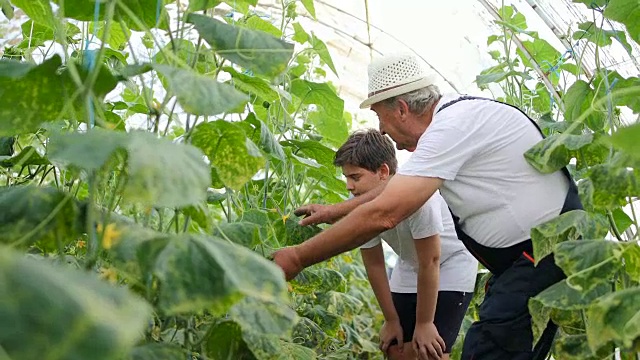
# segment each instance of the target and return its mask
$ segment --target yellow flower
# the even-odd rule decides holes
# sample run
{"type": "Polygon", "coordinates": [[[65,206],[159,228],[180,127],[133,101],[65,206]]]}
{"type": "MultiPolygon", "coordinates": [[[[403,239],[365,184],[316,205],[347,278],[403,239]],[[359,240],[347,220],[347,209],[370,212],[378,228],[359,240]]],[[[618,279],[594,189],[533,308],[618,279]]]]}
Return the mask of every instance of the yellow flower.
{"type": "Polygon", "coordinates": [[[102,247],[105,249],[110,249],[111,247],[119,242],[121,236],[121,232],[116,229],[116,225],[113,223],[109,223],[104,230],[102,224],[98,224],[97,229],[98,234],[102,236],[102,247]]]}
{"type": "Polygon", "coordinates": [[[282,218],[283,223],[286,223],[286,221],[289,217],[289,215],[283,215],[282,218]]]}
{"type": "Polygon", "coordinates": [[[100,278],[108,281],[114,285],[117,281],[117,273],[115,269],[113,268],[106,268],[102,267],[99,269],[100,273],[100,278]]]}
{"type": "Polygon", "coordinates": [[[86,242],[83,240],[79,240],[77,243],[77,247],[80,248],[85,248],[86,246],[86,242]]]}

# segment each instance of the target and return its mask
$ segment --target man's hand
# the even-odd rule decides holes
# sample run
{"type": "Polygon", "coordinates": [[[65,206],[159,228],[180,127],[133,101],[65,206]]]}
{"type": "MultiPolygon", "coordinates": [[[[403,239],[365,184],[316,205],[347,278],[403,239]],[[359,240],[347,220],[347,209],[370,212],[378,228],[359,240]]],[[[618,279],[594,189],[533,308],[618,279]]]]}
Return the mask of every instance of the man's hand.
{"type": "Polygon", "coordinates": [[[385,321],[380,331],[380,349],[384,354],[388,356],[388,352],[392,341],[396,339],[399,352],[401,352],[404,346],[403,331],[401,325],[399,321],[385,321]]]}
{"type": "Polygon", "coordinates": [[[324,223],[328,224],[332,224],[338,220],[342,217],[336,214],[335,214],[331,205],[312,204],[308,204],[298,208],[293,211],[296,216],[304,216],[306,217],[299,221],[299,224],[303,226],[312,225],[316,225],[324,223]]]}
{"type": "Polygon", "coordinates": [[[441,359],[446,349],[444,341],[440,336],[433,322],[426,323],[417,323],[414,331],[414,335],[412,343],[413,348],[417,355],[419,360],[426,360],[441,359]]]}
{"type": "Polygon", "coordinates": [[[303,269],[295,246],[290,247],[286,247],[276,251],[272,254],[273,260],[280,268],[284,271],[286,280],[288,281],[296,277],[303,269]]]}

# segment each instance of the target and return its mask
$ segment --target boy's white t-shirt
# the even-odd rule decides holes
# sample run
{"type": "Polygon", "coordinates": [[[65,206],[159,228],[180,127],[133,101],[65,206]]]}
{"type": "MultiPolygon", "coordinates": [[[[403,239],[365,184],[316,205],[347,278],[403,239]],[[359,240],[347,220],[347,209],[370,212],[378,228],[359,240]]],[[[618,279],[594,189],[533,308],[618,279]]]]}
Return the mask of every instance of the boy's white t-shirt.
{"type": "Polygon", "coordinates": [[[395,228],[388,230],[361,246],[361,248],[371,248],[380,244],[383,239],[394,251],[399,257],[390,279],[390,291],[397,293],[417,293],[418,263],[414,241],[438,234],[441,240],[440,273],[439,291],[450,291],[473,292],[475,284],[478,265],[476,260],[466,249],[463,244],[457,237],[452,219],[446,203],[437,191],[421,208],[399,224],[395,228]]]}
{"type": "MultiPolygon", "coordinates": [[[[534,125],[517,109],[491,101],[483,100],[463,100],[435,114],[430,125],[420,138],[417,147],[408,160],[398,171],[399,175],[435,177],[445,180],[439,190],[453,213],[459,217],[462,230],[484,246],[500,248],[511,246],[530,238],[530,229],[559,215],[567,193],[569,183],[563,174],[558,171],[551,174],[541,174],[524,159],[524,153],[543,138],[534,125]]],[[[436,113],[444,104],[456,99],[460,95],[448,95],[442,97],[435,109],[436,113]]]]}

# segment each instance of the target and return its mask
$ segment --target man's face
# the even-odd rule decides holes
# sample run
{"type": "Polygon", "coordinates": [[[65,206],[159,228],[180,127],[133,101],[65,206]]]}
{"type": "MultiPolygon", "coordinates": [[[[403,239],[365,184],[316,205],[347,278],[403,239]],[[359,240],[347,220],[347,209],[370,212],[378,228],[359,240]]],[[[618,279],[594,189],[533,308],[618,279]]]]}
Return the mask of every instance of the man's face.
{"type": "Polygon", "coordinates": [[[359,196],[371,190],[381,184],[387,178],[382,168],[375,172],[350,164],[342,165],[342,171],[346,178],[347,188],[354,196],[359,196]]]}
{"type": "MultiPolygon", "coordinates": [[[[417,139],[413,139],[410,135],[408,127],[408,122],[403,119],[400,104],[393,108],[381,103],[376,103],[371,106],[371,110],[375,112],[379,121],[379,129],[382,134],[388,134],[396,144],[396,148],[399,150],[407,150],[411,152],[414,151],[417,145],[417,139]]],[[[407,111],[404,116],[410,115],[407,111]]]]}

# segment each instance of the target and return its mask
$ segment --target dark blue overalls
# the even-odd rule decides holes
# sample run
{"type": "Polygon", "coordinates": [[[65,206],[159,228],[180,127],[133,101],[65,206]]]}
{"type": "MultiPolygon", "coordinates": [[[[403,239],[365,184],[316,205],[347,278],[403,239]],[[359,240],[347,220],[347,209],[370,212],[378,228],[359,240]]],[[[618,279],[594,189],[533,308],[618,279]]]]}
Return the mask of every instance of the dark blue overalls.
{"type": "MultiPolygon", "coordinates": [[[[533,335],[531,327],[531,317],[528,310],[528,300],[542,291],[566,277],[562,270],[556,265],[552,254],[541,260],[538,266],[534,266],[532,243],[530,239],[506,248],[491,248],[480,244],[462,230],[457,215],[452,215],[458,237],[474,257],[493,274],[488,283],[484,300],[479,309],[479,321],[472,324],[465,337],[462,360],[538,360],[545,359],[550,349],[558,327],[550,321],[537,344],[533,347],[533,335]]],[[[577,209],[582,209],[577,187],[565,166],[561,170],[569,182],[569,189],[560,214],[577,209]]],[[[460,101],[466,100],[491,101],[518,109],[536,128],[544,138],[543,134],[537,123],[517,107],[491,99],[469,96],[464,96],[443,105],[438,112],[460,101]]]]}

